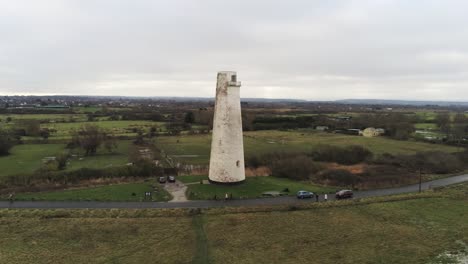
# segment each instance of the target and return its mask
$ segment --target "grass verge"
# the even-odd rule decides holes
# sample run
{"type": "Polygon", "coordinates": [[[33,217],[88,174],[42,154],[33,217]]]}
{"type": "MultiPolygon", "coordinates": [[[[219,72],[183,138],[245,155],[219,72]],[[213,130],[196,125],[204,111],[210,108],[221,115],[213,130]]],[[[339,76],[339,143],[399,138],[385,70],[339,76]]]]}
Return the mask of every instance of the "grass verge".
{"type": "Polygon", "coordinates": [[[58,201],[167,201],[171,199],[170,194],[165,191],[161,186],[153,181],[154,182],[135,183],[119,184],[97,187],[46,192],[30,193],[20,193],[15,196],[15,200],[35,200],[58,201]],[[152,192],[152,197],[150,198],[144,196],[145,192],[152,192]]]}
{"type": "MultiPolygon", "coordinates": [[[[214,199],[215,195],[219,199],[223,199],[226,193],[233,196],[234,199],[243,198],[252,198],[261,197],[263,192],[274,191],[282,192],[289,189],[289,194],[293,195],[300,190],[304,190],[322,193],[335,191],[334,188],[320,186],[302,182],[295,181],[283,178],[269,177],[247,177],[244,183],[236,185],[203,184],[189,184],[187,190],[188,198],[194,200],[199,199],[203,200],[210,199],[214,199]]],[[[197,176],[198,182],[201,176],[197,176]]],[[[201,179],[207,179],[207,175],[206,177],[201,179]]]]}

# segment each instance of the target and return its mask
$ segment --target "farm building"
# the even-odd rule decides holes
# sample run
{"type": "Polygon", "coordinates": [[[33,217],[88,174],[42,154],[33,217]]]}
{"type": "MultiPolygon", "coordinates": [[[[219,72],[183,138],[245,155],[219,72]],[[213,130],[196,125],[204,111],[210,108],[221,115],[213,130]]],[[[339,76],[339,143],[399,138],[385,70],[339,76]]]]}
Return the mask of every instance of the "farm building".
{"type": "Polygon", "coordinates": [[[380,128],[376,128],[370,127],[363,130],[362,135],[365,137],[375,137],[380,136],[385,133],[385,130],[380,128]]]}
{"type": "Polygon", "coordinates": [[[316,129],[318,131],[325,131],[329,130],[329,127],[327,126],[317,126],[316,129]]]}

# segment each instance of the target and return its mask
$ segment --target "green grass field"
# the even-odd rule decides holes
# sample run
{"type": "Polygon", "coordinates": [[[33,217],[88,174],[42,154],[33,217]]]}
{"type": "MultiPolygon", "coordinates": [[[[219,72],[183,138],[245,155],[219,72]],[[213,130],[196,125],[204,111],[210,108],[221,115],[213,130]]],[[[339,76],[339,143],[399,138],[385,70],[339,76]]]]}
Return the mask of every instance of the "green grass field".
{"type": "Polygon", "coordinates": [[[467,200],[457,201],[446,199],[432,199],[428,198],[401,202],[380,203],[363,206],[332,208],[293,212],[278,212],[213,216],[207,216],[205,229],[211,256],[214,263],[238,263],[248,259],[245,263],[386,263],[427,263],[446,251],[463,250],[468,244],[468,211],[466,207],[467,200]]]}
{"type": "Polygon", "coordinates": [[[418,123],[414,125],[416,129],[433,130],[437,130],[437,125],[434,123],[418,123]]]}
{"type": "Polygon", "coordinates": [[[6,122],[6,120],[9,116],[12,120],[11,123],[15,123],[15,121],[20,120],[31,120],[50,121],[55,122],[60,121],[64,121],[69,122],[67,121],[73,120],[79,122],[86,121],[87,118],[85,114],[0,114],[0,118],[2,122],[6,122]]]}
{"type": "MultiPolygon", "coordinates": [[[[437,150],[447,152],[456,152],[457,148],[452,146],[438,145],[413,141],[400,141],[382,137],[370,138],[329,133],[273,131],[244,132],[244,148],[246,157],[279,151],[288,151],[293,152],[310,151],[316,146],[321,144],[338,146],[357,145],[361,145],[369,149],[376,154],[388,153],[397,154],[409,154],[426,151],[437,150]]],[[[187,135],[176,137],[162,137],[158,138],[159,147],[165,150],[167,154],[174,155],[176,159],[193,164],[208,164],[211,144],[211,135],[187,135]],[[192,157],[176,157],[180,155],[195,155],[192,157]]]]}
{"type": "Polygon", "coordinates": [[[178,180],[184,183],[195,183],[199,182],[203,180],[207,180],[208,178],[208,176],[204,175],[185,175],[181,176],[178,176],[177,179],[178,180]]]}
{"type": "MultiPolygon", "coordinates": [[[[43,163],[42,159],[46,157],[51,157],[56,156],[67,151],[65,148],[65,144],[24,144],[12,147],[11,155],[0,157],[0,177],[5,176],[25,173],[26,174],[32,173],[41,167],[43,163]]],[[[69,164],[66,169],[71,170],[77,169],[85,167],[90,168],[101,168],[125,165],[128,161],[128,149],[131,143],[129,140],[119,140],[117,149],[113,153],[109,153],[101,148],[95,156],[82,157],[83,153],[78,152],[79,156],[71,158],[69,164]]]]}
{"type": "Polygon", "coordinates": [[[100,150],[96,155],[92,156],[85,157],[83,151],[79,151],[75,152],[80,156],[78,157],[73,157],[70,159],[70,163],[67,167],[67,170],[72,170],[82,168],[103,168],[115,166],[121,166],[126,164],[129,162],[128,157],[129,148],[132,143],[130,140],[120,140],[116,149],[111,153],[110,153],[103,149],[100,150]]]}
{"type": "Polygon", "coordinates": [[[73,189],[61,191],[57,191],[33,193],[28,193],[18,194],[15,196],[15,200],[35,200],[58,201],[167,201],[171,199],[171,196],[158,184],[154,181],[151,182],[137,183],[119,184],[104,186],[88,188],[73,189]],[[145,198],[145,192],[152,192],[152,196],[151,199],[145,198]]]}
{"type": "Polygon", "coordinates": [[[454,258],[449,258],[444,254],[451,253],[468,258],[468,216],[468,183],[443,190],[441,194],[435,193],[423,198],[414,195],[404,196],[399,200],[362,203],[332,202],[300,211],[258,207],[257,211],[246,208],[220,208],[204,211],[194,216],[191,210],[146,209],[76,210],[56,210],[0,209],[0,263],[146,263],[252,263],[385,263],[400,264],[457,263],[454,258]]]}
{"type": "Polygon", "coordinates": [[[164,263],[170,264],[175,263],[191,263],[195,250],[195,233],[192,229],[192,222],[190,218],[165,217],[145,218],[137,218],[130,216],[122,218],[106,218],[92,217],[92,212],[89,212],[88,218],[55,219],[39,218],[22,218],[12,217],[6,218],[0,217],[0,231],[2,235],[0,239],[0,263],[34,263],[38,264],[47,263],[164,263]]]}
{"type": "Polygon", "coordinates": [[[31,173],[38,169],[43,164],[42,159],[45,157],[55,156],[63,152],[65,145],[63,144],[25,144],[23,145],[18,145],[12,148],[10,155],[6,156],[0,157],[0,177],[2,176],[18,174],[23,173],[31,173]]]}
{"type": "MultiPolygon", "coordinates": [[[[337,189],[329,187],[324,187],[308,183],[300,182],[282,178],[270,177],[247,177],[244,183],[230,186],[228,185],[204,184],[189,184],[187,190],[187,196],[191,199],[199,199],[203,200],[210,199],[214,199],[216,194],[217,199],[223,199],[226,193],[231,194],[234,199],[245,198],[252,198],[261,197],[263,192],[274,191],[283,192],[287,187],[290,195],[295,195],[297,191],[304,190],[321,193],[328,192],[332,192],[337,189]]],[[[201,177],[195,179],[197,180],[204,179],[208,179],[207,176],[201,177]]],[[[181,179],[185,176],[181,176],[177,178],[181,179]]]]}
{"type": "Polygon", "coordinates": [[[147,132],[149,131],[150,127],[155,126],[164,131],[165,127],[163,122],[143,121],[140,120],[136,121],[121,120],[119,121],[102,121],[84,122],[62,123],[53,123],[41,124],[41,128],[47,128],[56,130],[57,132],[51,134],[51,138],[57,137],[60,138],[70,138],[72,130],[77,130],[85,125],[95,125],[108,130],[112,132],[116,135],[124,135],[128,134],[135,135],[135,133],[131,130],[135,128],[140,129],[140,128],[147,132]]]}

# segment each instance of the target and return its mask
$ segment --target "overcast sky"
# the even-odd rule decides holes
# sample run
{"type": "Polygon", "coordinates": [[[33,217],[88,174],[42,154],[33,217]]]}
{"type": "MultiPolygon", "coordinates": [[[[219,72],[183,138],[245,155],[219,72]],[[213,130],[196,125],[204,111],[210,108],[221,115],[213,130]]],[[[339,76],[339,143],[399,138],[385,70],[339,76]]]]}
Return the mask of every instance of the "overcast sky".
{"type": "Polygon", "coordinates": [[[0,0],[0,95],[29,94],[110,95],[141,96],[184,96],[213,97],[215,92],[216,72],[223,70],[235,70],[242,84],[241,97],[284,98],[296,98],[314,100],[357,98],[439,100],[468,101],[468,1],[432,0],[371,1],[251,0],[160,0],[56,0],[49,0],[0,0]]]}

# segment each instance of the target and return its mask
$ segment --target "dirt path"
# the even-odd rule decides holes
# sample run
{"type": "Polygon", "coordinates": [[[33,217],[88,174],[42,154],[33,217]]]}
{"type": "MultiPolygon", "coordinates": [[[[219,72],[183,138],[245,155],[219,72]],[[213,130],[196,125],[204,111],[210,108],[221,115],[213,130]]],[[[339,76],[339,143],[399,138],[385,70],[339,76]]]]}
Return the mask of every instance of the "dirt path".
{"type": "Polygon", "coordinates": [[[167,182],[164,186],[165,190],[169,192],[173,197],[173,199],[169,202],[184,202],[188,201],[185,195],[185,194],[187,187],[185,184],[179,181],[174,182],[176,183],[171,183],[167,182]]]}

